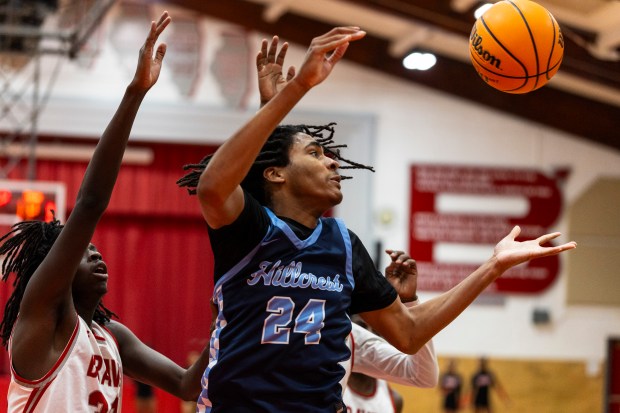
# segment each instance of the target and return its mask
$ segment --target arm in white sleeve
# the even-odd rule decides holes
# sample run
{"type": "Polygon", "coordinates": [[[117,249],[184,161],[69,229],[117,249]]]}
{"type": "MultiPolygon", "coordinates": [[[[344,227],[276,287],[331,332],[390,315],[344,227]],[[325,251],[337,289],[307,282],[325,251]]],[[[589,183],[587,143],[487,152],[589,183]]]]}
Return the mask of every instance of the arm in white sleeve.
{"type": "Polygon", "coordinates": [[[353,354],[353,361],[352,372],[362,373],[372,377],[400,384],[425,388],[430,388],[436,386],[438,382],[439,368],[432,340],[426,343],[417,353],[410,355],[401,352],[380,337],[352,322],[353,354]]]}

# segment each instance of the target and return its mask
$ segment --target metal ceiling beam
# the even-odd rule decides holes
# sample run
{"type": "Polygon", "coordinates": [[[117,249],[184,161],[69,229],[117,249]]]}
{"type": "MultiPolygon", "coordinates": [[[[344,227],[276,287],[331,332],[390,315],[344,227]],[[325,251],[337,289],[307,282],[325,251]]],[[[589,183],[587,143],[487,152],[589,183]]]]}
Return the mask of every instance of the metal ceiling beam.
{"type": "MultiPolygon", "coordinates": [[[[439,55],[439,60],[434,69],[426,72],[410,71],[402,67],[401,60],[390,55],[388,41],[368,34],[360,47],[348,48],[345,59],[396,77],[407,80],[465,99],[471,100],[495,110],[501,111],[549,126],[596,143],[620,150],[620,134],[618,126],[620,121],[620,107],[583,97],[550,87],[546,87],[524,95],[514,95],[500,92],[484,84],[470,64],[439,55]]],[[[239,0],[215,1],[193,0],[169,0],[167,2],[219,19],[228,21],[258,32],[269,34],[277,34],[285,40],[307,46],[312,38],[329,30],[332,25],[290,13],[283,14],[277,22],[267,22],[262,17],[265,10],[265,6],[249,1],[239,0]]]]}
{"type": "Polygon", "coordinates": [[[0,90],[0,126],[4,127],[0,135],[0,156],[8,159],[0,167],[0,177],[5,178],[16,168],[20,166],[22,160],[27,159],[25,178],[32,180],[36,179],[36,154],[38,143],[38,120],[44,104],[41,94],[41,56],[48,54],[54,54],[74,58],[93,31],[101,22],[115,0],[97,0],[86,12],[74,27],[68,29],[42,30],[44,19],[57,12],[57,8],[48,8],[41,2],[30,2],[26,8],[20,1],[10,1],[0,8],[0,90]],[[25,115],[19,112],[24,105],[28,108],[25,115]],[[19,91],[21,80],[25,79],[23,89],[19,91]],[[16,146],[22,149],[18,151],[9,151],[16,146]],[[21,64],[11,65],[13,60],[19,61],[21,64]],[[25,100],[29,94],[31,100],[25,100]],[[26,64],[30,59],[33,64],[26,64]]]}

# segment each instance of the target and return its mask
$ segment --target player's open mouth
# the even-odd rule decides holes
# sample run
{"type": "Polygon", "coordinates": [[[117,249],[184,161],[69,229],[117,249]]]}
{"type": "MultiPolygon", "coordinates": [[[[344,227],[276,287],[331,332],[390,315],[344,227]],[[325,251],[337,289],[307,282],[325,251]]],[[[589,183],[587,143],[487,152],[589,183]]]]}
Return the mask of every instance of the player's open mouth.
{"type": "Polygon", "coordinates": [[[107,270],[107,266],[103,262],[99,264],[98,264],[93,271],[93,273],[99,276],[106,277],[106,279],[108,275],[107,270]]]}

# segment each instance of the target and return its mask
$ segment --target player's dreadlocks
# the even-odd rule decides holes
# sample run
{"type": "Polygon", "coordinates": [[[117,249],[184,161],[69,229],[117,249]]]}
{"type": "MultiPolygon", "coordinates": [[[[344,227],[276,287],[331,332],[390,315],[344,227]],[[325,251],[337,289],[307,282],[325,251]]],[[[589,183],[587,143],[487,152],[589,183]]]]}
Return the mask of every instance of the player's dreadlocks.
{"type": "MultiPolygon", "coordinates": [[[[342,157],[339,150],[348,145],[336,145],[333,139],[335,122],[321,126],[297,125],[281,125],[277,127],[268,139],[241,184],[242,187],[263,205],[268,205],[269,200],[265,190],[265,181],[263,177],[263,172],[266,168],[274,166],[286,166],[289,162],[289,152],[294,140],[294,136],[300,132],[312,136],[322,146],[325,153],[349,165],[340,166],[340,169],[366,169],[374,172],[373,168],[342,157]]],[[[187,187],[190,194],[195,194],[199,179],[202,172],[207,166],[213,155],[211,154],[202,159],[199,164],[192,164],[184,165],[183,170],[192,170],[178,180],[177,184],[181,187],[187,187]]],[[[352,179],[348,176],[340,176],[344,179],[352,179]]]]}
{"type": "MultiPolygon", "coordinates": [[[[7,282],[10,274],[14,272],[15,278],[13,284],[14,290],[7,302],[0,327],[2,340],[2,345],[6,347],[16,320],[23,295],[30,278],[46,256],[60,233],[63,227],[58,220],[54,219],[50,222],[36,221],[25,221],[14,224],[9,232],[0,238],[0,255],[5,256],[2,266],[2,280],[7,282]]],[[[103,324],[110,321],[111,317],[116,315],[108,309],[100,302],[92,319],[98,323],[103,324]]]]}

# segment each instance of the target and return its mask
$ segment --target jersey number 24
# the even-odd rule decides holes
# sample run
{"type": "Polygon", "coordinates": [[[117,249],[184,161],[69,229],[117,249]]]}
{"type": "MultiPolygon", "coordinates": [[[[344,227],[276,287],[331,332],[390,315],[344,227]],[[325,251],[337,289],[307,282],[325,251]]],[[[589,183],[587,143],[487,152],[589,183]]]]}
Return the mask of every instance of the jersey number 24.
{"type": "MultiPolygon", "coordinates": [[[[271,314],[265,318],[262,335],[262,344],[288,344],[290,339],[291,329],[290,325],[295,307],[295,303],[290,297],[278,296],[274,296],[267,303],[266,311],[271,314]]],[[[325,300],[310,299],[303,308],[295,319],[294,326],[292,332],[305,335],[305,344],[310,345],[319,344],[321,337],[321,330],[324,326],[325,312],[325,300]]]]}

